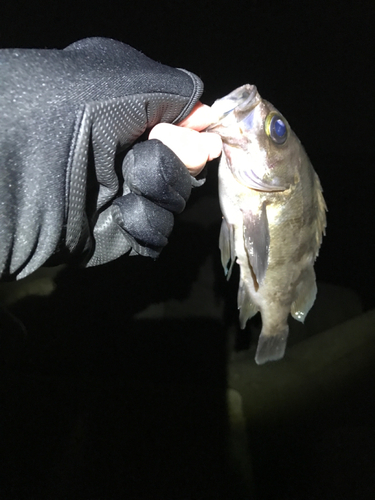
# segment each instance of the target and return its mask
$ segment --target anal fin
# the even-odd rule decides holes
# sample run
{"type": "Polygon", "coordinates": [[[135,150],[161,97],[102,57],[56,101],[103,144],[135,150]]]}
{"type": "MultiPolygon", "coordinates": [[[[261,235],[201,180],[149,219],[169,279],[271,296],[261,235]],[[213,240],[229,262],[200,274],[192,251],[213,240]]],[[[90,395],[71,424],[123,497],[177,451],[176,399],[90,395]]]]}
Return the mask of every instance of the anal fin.
{"type": "Polygon", "coordinates": [[[312,266],[304,271],[299,284],[298,284],[296,289],[297,295],[296,300],[292,304],[291,309],[291,313],[294,318],[299,321],[303,323],[305,319],[307,314],[311,308],[315,301],[317,290],[314,268],[312,266]]]}

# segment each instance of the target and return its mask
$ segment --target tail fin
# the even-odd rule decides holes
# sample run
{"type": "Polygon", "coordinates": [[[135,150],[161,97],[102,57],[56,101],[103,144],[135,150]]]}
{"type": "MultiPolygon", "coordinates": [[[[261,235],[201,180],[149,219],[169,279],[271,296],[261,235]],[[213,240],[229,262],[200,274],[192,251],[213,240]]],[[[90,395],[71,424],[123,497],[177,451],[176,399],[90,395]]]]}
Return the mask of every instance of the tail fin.
{"type": "Polygon", "coordinates": [[[256,363],[259,365],[263,364],[269,361],[273,361],[281,359],[284,355],[287,342],[288,333],[289,329],[287,324],[286,326],[272,334],[273,335],[263,333],[263,329],[259,338],[258,343],[255,359],[256,363]]]}

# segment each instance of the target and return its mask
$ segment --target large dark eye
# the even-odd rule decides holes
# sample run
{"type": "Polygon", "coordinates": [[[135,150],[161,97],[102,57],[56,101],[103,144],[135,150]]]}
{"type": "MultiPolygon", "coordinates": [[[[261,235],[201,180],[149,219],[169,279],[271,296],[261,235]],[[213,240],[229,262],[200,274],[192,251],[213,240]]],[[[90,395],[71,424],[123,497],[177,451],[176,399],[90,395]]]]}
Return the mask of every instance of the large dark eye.
{"type": "Polygon", "coordinates": [[[265,132],[275,143],[280,144],[284,144],[287,138],[287,127],[285,122],[283,118],[278,114],[272,111],[267,117],[265,121],[265,132]]]}

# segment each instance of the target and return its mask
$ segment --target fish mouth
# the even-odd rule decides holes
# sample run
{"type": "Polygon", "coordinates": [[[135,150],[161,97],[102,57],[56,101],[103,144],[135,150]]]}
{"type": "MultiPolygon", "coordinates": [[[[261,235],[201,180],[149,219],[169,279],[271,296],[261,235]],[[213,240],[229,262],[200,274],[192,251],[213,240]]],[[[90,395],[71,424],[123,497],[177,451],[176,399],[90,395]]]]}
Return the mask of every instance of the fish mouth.
{"type": "Polygon", "coordinates": [[[228,97],[236,101],[237,101],[237,105],[233,109],[240,111],[244,111],[247,113],[254,109],[261,99],[258,93],[256,85],[245,84],[247,85],[242,86],[232,92],[228,97]]]}
{"type": "Polygon", "coordinates": [[[225,97],[214,102],[211,108],[217,115],[217,121],[211,125],[205,130],[208,132],[213,131],[220,126],[229,126],[233,121],[241,121],[241,119],[252,111],[260,102],[261,98],[255,85],[246,84],[236,89],[225,97]]]}

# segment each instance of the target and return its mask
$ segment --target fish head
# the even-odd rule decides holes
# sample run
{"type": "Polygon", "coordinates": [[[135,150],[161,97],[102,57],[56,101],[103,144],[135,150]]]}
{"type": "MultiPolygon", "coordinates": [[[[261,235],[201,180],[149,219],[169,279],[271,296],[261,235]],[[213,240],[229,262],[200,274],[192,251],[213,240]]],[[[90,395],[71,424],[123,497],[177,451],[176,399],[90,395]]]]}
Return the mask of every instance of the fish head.
{"type": "Polygon", "coordinates": [[[238,181],[250,188],[262,191],[284,191],[299,180],[298,172],[302,147],[297,137],[291,129],[287,121],[277,109],[270,103],[262,99],[254,85],[247,84],[235,90],[225,97],[216,101],[211,108],[217,114],[218,120],[206,130],[210,132],[216,132],[221,136],[223,143],[223,151],[230,169],[238,181]]]}

